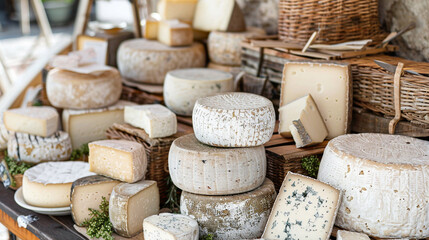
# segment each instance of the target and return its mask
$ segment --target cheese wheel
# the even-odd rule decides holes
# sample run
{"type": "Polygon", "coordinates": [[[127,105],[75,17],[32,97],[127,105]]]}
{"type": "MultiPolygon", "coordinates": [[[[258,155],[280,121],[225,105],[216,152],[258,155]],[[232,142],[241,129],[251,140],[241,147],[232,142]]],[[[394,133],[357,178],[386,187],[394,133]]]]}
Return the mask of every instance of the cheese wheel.
{"type": "Polygon", "coordinates": [[[194,134],[190,134],[176,139],[172,144],[169,154],[169,170],[173,183],[179,188],[185,191],[197,194],[212,195],[224,195],[242,193],[252,190],[260,186],[264,182],[266,171],[266,161],[265,150],[263,146],[244,148],[217,148],[202,144],[196,139],[194,134]]]}
{"type": "Polygon", "coordinates": [[[337,225],[347,230],[365,233],[369,235],[384,238],[424,238],[429,237],[429,188],[429,142],[405,136],[378,134],[354,134],[340,136],[330,141],[324,152],[318,175],[318,179],[344,191],[342,202],[336,220],[337,225]]]}
{"type": "Polygon", "coordinates": [[[144,236],[145,240],[199,240],[199,232],[198,223],[193,219],[188,216],[183,215],[179,214],[161,213],[162,214],[152,216],[145,218],[143,222],[144,236]]]}
{"type": "Polygon", "coordinates": [[[120,97],[122,89],[122,79],[118,71],[115,69],[103,72],[99,75],[84,74],[58,69],[54,69],[48,72],[46,85],[47,95],[50,103],[54,106],[60,108],[84,109],[93,108],[99,108],[111,105],[118,101],[120,97]]]}
{"type": "Polygon", "coordinates": [[[275,113],[271,101],[259,95],[247,93],[227,93],[209,97],[198,99],[195,105],[192,118],[195,135],[200,142],[213,146],[224,147],[247,147],[263,145],[270,140],[274,130],[275,121],[275,113]]]}
{"type": "Polygon", "coordinates": [[[208,41],[208,52],[210,60],[216,63],[225,65],[240,66],[241,64],[241,42],[247,38],[263,35],[265,35],[265,31],[260,28],[254,28],[250,27],[244,32],[233,32],[213,31],[209,34],[208,41]]]}
{"type": "Polygon", "coordinates": [[[118,67],[123,77],[137,82],[155,84],[163,84],[165,76],[169,71],[177,69],[197,67],[203,67],[205,64],[205,51],[204,46],[200,43],[194,43],[190,46],[182,47],[169,47],[157,41],[142,39],[133,39],[122,42],[118,50],[118,55],[117,57],[118,67]]]}
{"type": "Polygon", "coordinates": [[[234,239],[243,239],[256,238],[261,236],[268,218],[276,196],[274,185],[269,179],[265,179],[264,183],[258,188],[252,191],[242,194],[226,196],[211,196],[199,195],[183,191],[181,196],[180,207],[181,213],[196,219],[199,225],[200,237],[204,237],[210,233],[214,235],[215,239],[223,239],[227,240],[234,239]]]}
{"type": "Polygon", "coordinates": [[[189,69],[181,69],[168,72],[164,84],[164,100],[167,107],[177,114],[188,116],[191,116],[195,103],[198,98],[210,96],[217,94],[217,93],[230,92],[234,90],[233,76],[231,74],[222,71],[204,68],[193,68],[189,69]]]}
{"type": "Polygon", "coordinates": [[[73,161],[67,161],[65,162],[48,162],[39,164],[25,171],[22,184],[23,192],[23,196],[27,204],[38,207],[54,208],[57,207],[66,207],[71,204],[70,195],[72,183],[76,180],[83,177],[94,175],[94,173],[89,172],[89,164],[85,162],[73,161]]]}

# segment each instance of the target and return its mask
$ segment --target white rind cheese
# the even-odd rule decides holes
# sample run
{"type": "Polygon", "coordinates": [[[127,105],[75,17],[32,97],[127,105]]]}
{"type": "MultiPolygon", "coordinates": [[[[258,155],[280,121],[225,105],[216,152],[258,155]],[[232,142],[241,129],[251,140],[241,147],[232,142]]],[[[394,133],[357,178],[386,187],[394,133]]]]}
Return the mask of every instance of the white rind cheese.
{"type": "Polygon", "coordinates": [[[187,116],[191,116],[196,100],[200,98],[214,95],[219,93],[230,92],[234,90],[233,76],[229,73],[212,69],[202,68],[193,68],[189,69],[183,69],[171,71],[167,74],[164,85],[164,99],[166,106],[177,114],[187,116]]]}
{"type": "Polygon", "coordinates": [[[193,219],[187,216],[179,214],[162,213],[158,215],[154,215],[144,219],[143,223],[144,235],[144,240],[199,240],[199,232],[198,223],[193,219]]]}
{"type": "Polygon", "coordinates": [[[210,60],[215,63],[220,64],[234,66],[241,66],[241,42],[247,38],[258,36],[265,35],[265,30],[258,28],[249,28],[244,32],[232,32],[212,31],[208,38],[208,53],[210,60]]]}
{"type": "Polygon", "coordinates": [[[176,115],[171,111],[167,108],[162,105],[158,104],[153,104],[149,105],[127,106],[124,111],[124,118],[126,123],[130,124],[135,127],[143,129],[148,134],[150,138],[156,138],[167,137],[173,135],[177,132],[177,122],[176,115]]]}
{"type": "Polygon", "coordinates": [[[143,231],[143,220],[148,217],[159,213],[159,204],[160,206],[159,192],[156,181],[150,181],[144,180],[139,182],[130,184],[131,183],[122,183],[115,186],[112,192],[109,203],[109,217],[115,231],[118,234],[125,237],[132,237],[143,231]]]}
{"type": "Polygon", "coordinates": [[[0,150],[4,150],[7,149],[9,138],[10,140],[10,135],[14,133],[6,129],[5,125],[2,123],[0,123],[0,150]]]}
{"type": "Polygon", "coordinates": [[[60,108],[82,109],[99,108],[109,106],[118,101],[120,97],[122,89],[122,79],[117,69],[113,69],[103,72],[99,75],[84,74],[58,69],[54,69],[48,72],[46,87],[47,95],[50,103],[54,106],[60,108]]]}
{"type": "Polygon", "coordinates": [[[27,204],[38,207],[52,208],[59,207],[66,207],[70,205],[70,195],[72,183],[76,180],[83,177],[95,175],[89,171],[89,164],[85,162],[71,161],[67,161],[65,162],[48,162],[39,164],[25,171],[22,185],[24,198],[27,204]]]}
{"type": "Polygon", "coordinates": [[[266,162],[265,149],[263,146],[244,148],[216,148],[201,143],[196,139],[194,134],[190,134],[176,139],[171,146],[168,159],[170,176],[174,184],[179,188],[185,191],[197,194],[210,195],[225,195],[242,193],[253,190],[260,186],[265,179],[266,171],[266,162]]]}
{"type": "Polygon", "coordinates": [[[8,155],[13,158],[19,161],[23,161],[31,163],[36,163],[50,161],[60,161],[69,160],[71,155],[72,149],[71,141],[69,136],[66,132],[58,131],[53,135],[49,137],[39,137],[39,136],[22,133],[17,133],[12,134],[9,140],[8,145],[8,155]]]}
{"type": "Polygon", "coordinates": [[[59,114],[54,108],[46,106],[40,107],[31,107],[11,109],[4,112],[3,117],[4,124],[7,130],[17,132],[26,133],[43,137],[47,137],[53,134],[58,131],[59,118],[59,114]]]}
{"type": "Polygon", "coordinates": [[[167,72],[177,69],[197,67],[204,67],[206,59],[204,46],[200,43],[194,43],[190,46],[184,47],[169,47],[157,41],[153,41],[144,39],[133,39],[122,42],[118,50],[118,55],[117,57],[118,67],[123,77],[137,82],[155,84],[163,84],[167,72]]]}
{"type": "Polygon", "coordinates": [[[193,31],[191,26],[185,23],[179,21],[176,19],[174,20],[164,20],[159,23],[158,36],[158,41],[172,47],[185,46],[190,46],[193,42],[193,31]]]}
{"type": "Polygon", "coordinates": [[[206,236],[210,233],[213,234],[215,239],[225,240],[236,239],[247,239],[260,237],[267,221],[276,196],[274,185],[268,178],[260,187],[252,191],[243,194],[223,196],[209,196],[193,194],[183,191],[181,196],[180,207],[181,213],[196,219],[199,225],[200,237],[206,236]]]}
{"type": "Polygon", "coordinates": [[[347,230],[365,233],[369,235],[384,238],[424,238],[429,237],[429,205],[428,201],[429,169],[429,142],[409,137],[397,135],[373,134],[354,134],[352,135],[344,135],[331,140],[325,150],[319,169],[318,179],[344,191],[343,197],[336,221],[336,225],[347,230]]]}
{"type": "Polygon", "coordinates": [[[195,135],[200,142],[213,146],[224,147],[247,147],[263,145],[270,140],[274,130],[275,122],[275,114],[273,104],[266,98],[258,95],[247,93],[227,93],[198,99],[195,105],[192,118],[195,135]]]}
{"type": "Polygon", "coordinates": [[[337,240],[370,240],[370,239],[366,234],[354,232],[351,232],[343,230],[339,230],[337,233],[337,240]]]}

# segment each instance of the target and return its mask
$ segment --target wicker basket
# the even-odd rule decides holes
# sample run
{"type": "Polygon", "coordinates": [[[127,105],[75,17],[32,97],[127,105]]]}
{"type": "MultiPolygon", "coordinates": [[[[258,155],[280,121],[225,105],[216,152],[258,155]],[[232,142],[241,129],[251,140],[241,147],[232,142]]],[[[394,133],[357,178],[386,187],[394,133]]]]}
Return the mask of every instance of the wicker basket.
{"type": "Polygon", "coordinates": [[[163,104],[163,96],[161,95],[147,93],[147,92],[134,88],[123,85],[122,93],[120,99],[129,101],[134,102],[140,104],[153,104],[157,103],[159,104],[163,104]]]}
{"type": "Polygon", "coordinates": [[[335,43],[353,40],[368,39],[373,39],[373,43],[380,42],[385,36],[380,29],[378,14],[378,0],[280,0],[279,5],[279,15],[278,26],[279,38],[285,42],[289,42],[306,43],[313,32],[320,32],[316,42],[320,43],[335,43]]]}

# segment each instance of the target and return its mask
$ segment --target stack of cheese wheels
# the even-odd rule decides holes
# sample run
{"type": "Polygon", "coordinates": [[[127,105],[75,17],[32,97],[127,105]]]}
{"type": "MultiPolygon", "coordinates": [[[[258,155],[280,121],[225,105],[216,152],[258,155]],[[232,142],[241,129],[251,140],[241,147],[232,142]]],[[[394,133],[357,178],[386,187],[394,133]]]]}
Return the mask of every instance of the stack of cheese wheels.
{"type": "Polygon", "coordinates": [[[169,159],[169,171],[174,184],[183,190],[181,198],[181,213],[193,217],[200,225],[200,238],[209,234],[214,234],[217,239],[246,239],[260,237],[263,231],[276,195],[273,183],[265,178],[266,172],[266,158],[263,144],[270,139],[274,129],[275,115],[272,103],[267,99],[257,95],[245,93],[226,93],[198,99],[194,107],[193,120],[195,134],[186,135],[175,140],[170,148],[169,159]]]}

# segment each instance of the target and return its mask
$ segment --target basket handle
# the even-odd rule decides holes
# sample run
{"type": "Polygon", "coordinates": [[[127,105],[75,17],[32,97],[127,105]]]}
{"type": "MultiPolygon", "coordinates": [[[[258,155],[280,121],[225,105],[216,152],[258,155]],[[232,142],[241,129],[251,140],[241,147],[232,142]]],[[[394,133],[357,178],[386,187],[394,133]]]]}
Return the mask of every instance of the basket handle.
{"type": "Polygon", "coordinates": [[[404,65],[402,62],[399,62],[395,72],[394,79],[394,98],[395,116],[389,123],[389,134],[394,134],[395,132],[396,126],[399,121],[401,118],[401,77],[403,73],[403,69],[404,65]]]}

